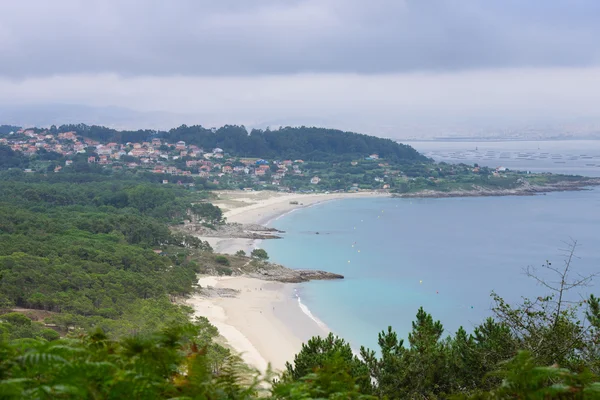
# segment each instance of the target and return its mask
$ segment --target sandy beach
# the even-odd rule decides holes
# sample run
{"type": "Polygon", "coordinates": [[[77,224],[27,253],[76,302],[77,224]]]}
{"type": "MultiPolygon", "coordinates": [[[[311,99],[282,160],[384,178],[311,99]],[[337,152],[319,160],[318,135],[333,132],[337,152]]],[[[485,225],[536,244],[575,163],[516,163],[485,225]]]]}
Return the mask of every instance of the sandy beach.
{"type": "MultiPolygon", "coordinates": [[[[238,291],[237,297],[212,297],[200,294],[188,299],[188,304],[194,308],[196,315],[207,317],[234,350],[241,354],[244,361],[262,371],[266,370],[268,363],[277,371],[283,370],[286,361],[293,361],[294,355],[300,351],[302,343],[316,335],[328,335],[327,327],[318,323],[302,310],[295,292],[297,285],[266,281],[247,277],[203,277],[198,280],[201,287],[230,288],[238,291]]],[[[267,192],[218,191],[218,199],[212,202],[223,209],[224,215],[229,223],[256,224],[267,224],[274,219],[291,211],[326,201],[347,198],[376,197],[390,196],[385,193],[365,192],[355,193],[311,194],[295,194],[267,192]]],[[[232,254],[241,249],[248,252],[257,245],[253,239],[200,237],[210,243],[215,252],[232,254]]]]}
{"type": "MultiPolygon", "coordinates": [[[[224,212],[224,216],[229,223],[258,224],[265,225],[278,217],[294,210],[314,205],[323,202],[347,198],[357,198],[390,197],[387,193],[372,192],[338,193],[302,194],[292,193],[282,193],[263,191],[244,192],[240,191],[222,191],[216,192],[219,197],[211,203],[220,207],[224,212]]],[[[251,239],[204,237],[199,238],[208,241],[216,253],[232,254],[241,249],[247,252],[251,251],[256,245],[255,241],[251,239]]]]}
{"type": "Polygon", "coordinates": [[[266,224],[271,220],[281,215],[296,209],[310,206],[321,202],[347,198],[389,197],[388,193],[368,192],[344,193],[325,193],[311,194],[281,193],[262,191],[250,192],[228,191],[223,191],[219,193],[219,200],[213,202],[225,211],[224,215],[228,222],[266,224]],[[299,204],[289,204],[296,201],[299,204]]]}
{"type": "Polygon", "coordinates": [[[207,317],[234,350],[240,354],[245,362],[264,372],[269,362],[275,371],[283,371],[286,361],[291,361],[301,348],[302,343],[316,335],[325,336],[328,332],[300,310],[294,291],[294,285],[243,277],[201,277],[198,282],[202,287],[231,288],[239,291],[237,297],[206,297],[199,294],[188,299],[188,304],[194,308],[196,315],[207,317]]]}

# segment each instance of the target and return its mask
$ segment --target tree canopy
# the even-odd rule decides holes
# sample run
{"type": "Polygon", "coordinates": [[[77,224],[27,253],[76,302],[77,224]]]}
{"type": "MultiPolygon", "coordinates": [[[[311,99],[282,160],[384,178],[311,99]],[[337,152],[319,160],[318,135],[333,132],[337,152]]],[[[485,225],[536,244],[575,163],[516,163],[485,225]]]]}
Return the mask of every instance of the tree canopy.
{"type": "Polygon", "coordinates": [[[171,143],[181,141],[201,147],[208,151],[220,147],[232,155],[242,157],[258,157],[274,159],[299,159],[310,161],[350,160],[376,154],[380,157],[395,163],[427,162],[428,159],[409,146],[391,140],[368,135],[331,129],[312,127],[284,127],[274,130],[253,129],[249,133],[244,126],[226,125],[218,129],[208,129],[198,125],[189,126],[183,125],[168,131],[139,130],[135,131],[121,131],[100,126],[90,126],[83,124],[59,126],[59,131],[75,131],[79,135],[103,142],[115,142],[120,143],[148,141],[156,137],[163,139],[171,143]]]}
{"type": "MultiPolygon", "coordinates": [[[[0,181],[0,309],[21,308],[48,311],[50,320],[65,332],[73,327],[86,328],[94,326],[116,335],[157,328],[174,321],[186,321],[191,310],[171,302],[172,297],[186,295],[194,291],[199,265],[186,255],[189,250],[211,251],[210,246],[194,237],[172,232],[169,225],[188,218],[192,200],[202,199],[204,194],[190,192],[178,186],[167,186],[119,179],[74,183],[54,180],[56,176],[26,176],[4,172],[0,181]]],[[[40,336],[36,330],[12,329],[8,334],[11,338],[40,336]]]]}

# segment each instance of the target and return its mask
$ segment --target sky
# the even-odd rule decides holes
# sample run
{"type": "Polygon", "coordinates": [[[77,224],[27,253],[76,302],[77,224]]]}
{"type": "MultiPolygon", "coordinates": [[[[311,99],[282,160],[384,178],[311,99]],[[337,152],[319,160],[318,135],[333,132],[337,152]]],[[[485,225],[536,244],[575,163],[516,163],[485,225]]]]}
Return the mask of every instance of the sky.
{"type": "Polygon", "coordinates": [[[535,127],[600,126],[600,107],[600,2],[596,0],[281,0],[175,0],[22,0],[0,2],[0,108],[39,105],[80,105],[94,107],[119,107],[156,115],[171,115],[170,121],[211,125],[235,123],[249,126],[315,124],[362,131],[383,136],[399,137],[470,133],[483,130],[505,131],[535,127]]]}

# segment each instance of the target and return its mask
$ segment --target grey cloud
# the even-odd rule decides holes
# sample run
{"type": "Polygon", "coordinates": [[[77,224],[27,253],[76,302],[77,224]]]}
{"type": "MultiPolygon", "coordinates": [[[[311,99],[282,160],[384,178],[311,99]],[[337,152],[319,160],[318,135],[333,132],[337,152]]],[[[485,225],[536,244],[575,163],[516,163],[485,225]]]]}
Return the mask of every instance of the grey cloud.
{"type": "Polygon", "coordinates": [[[404,0],[265,0],[259,1],[237,0],[182,0],[172,1],[150,0],[23,0],[0,2],[0,75],[13,78],[84,73],[114,73],[126,76],[138,75],[235,76],[306,73],[311,72],[374,74],[419,71],[446,71],[483,68],[592,66],[600,63],[600,46],[596,43],[600,33],[600,3],[596,0],[404,0]]]}

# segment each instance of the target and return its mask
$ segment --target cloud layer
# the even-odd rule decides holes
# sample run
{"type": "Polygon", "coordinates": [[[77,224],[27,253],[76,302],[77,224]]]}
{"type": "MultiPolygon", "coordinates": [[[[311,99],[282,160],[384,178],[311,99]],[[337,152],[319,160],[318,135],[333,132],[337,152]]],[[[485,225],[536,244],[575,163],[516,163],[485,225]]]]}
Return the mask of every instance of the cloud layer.
{"type": "Polygon", "coordinates": [[[120,77],[114,74],[96,75],[72,75],[14,81],[0,80],[1,104],[84,104],[101,107],[116,106],[143,111],[159,110],[197,118],[182,118],[180,122],[205,124],[210,126],[231,123],[252,125],[267,123],[289,125],[302,124],[330,126],[390,136],[405,136],[412,133],[466,132],[465,128],[488,128],[498,132],[509,126],[582,118],[597,117],[600,98],[600,68],[570,69],[547,69],[506,69],[444,73],[426,73],[373,75],[339,74],[304,74],[288,76],[236,77],[120,77]]]}
{"type": "Polygon", "coordinates": [[[151,75],[158,76],[237,76],[310,73],[345,73],[374,74],[422,71],[451,71],[492,68],[541,67],[583,67],[597,65],[600,60],[600,46],[596,43],[600,33],[600,2],[593,0],[459,0],[264,0],[258,1],[236,0],[171,0],[22,0],[0,2],[0,76],[8,78],[73,74],[95,74],[112,73],[125,76],[151,75]]]}

